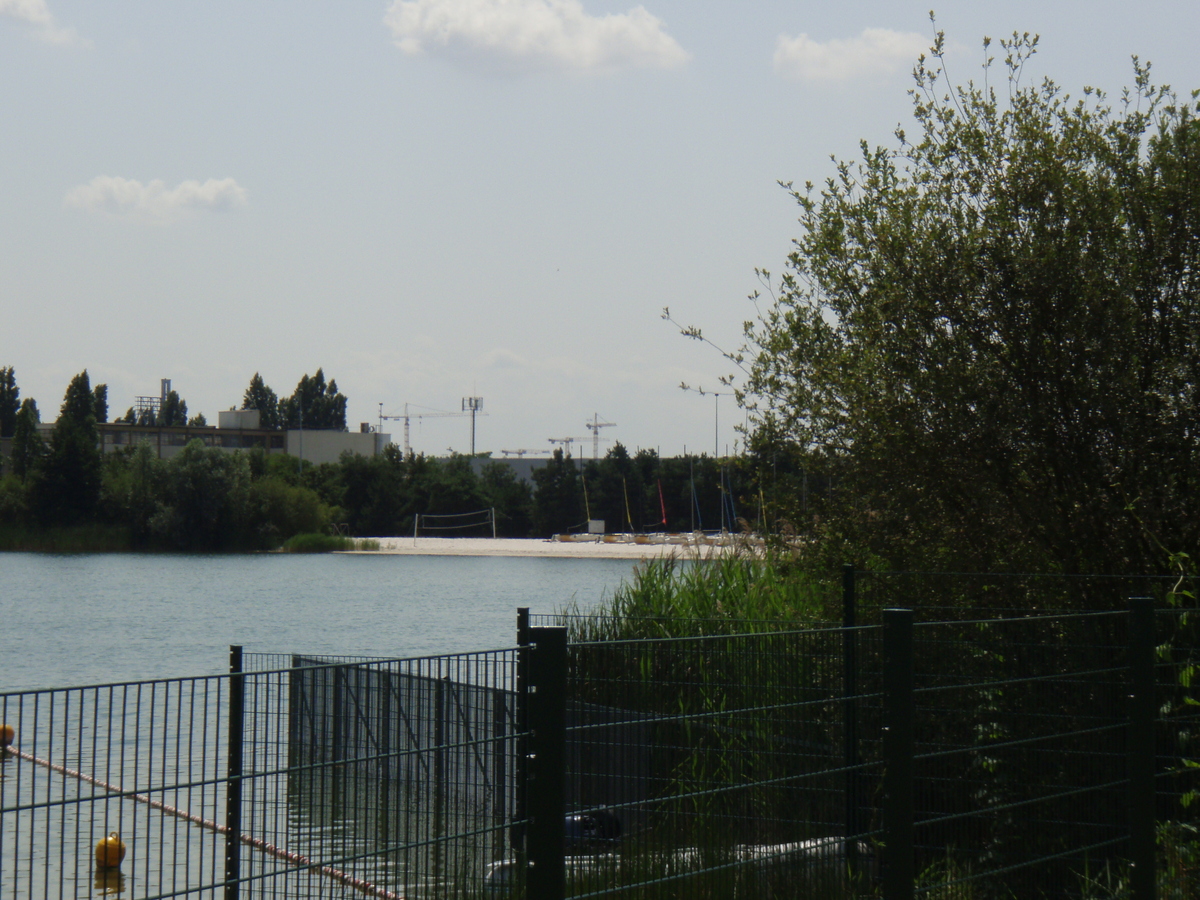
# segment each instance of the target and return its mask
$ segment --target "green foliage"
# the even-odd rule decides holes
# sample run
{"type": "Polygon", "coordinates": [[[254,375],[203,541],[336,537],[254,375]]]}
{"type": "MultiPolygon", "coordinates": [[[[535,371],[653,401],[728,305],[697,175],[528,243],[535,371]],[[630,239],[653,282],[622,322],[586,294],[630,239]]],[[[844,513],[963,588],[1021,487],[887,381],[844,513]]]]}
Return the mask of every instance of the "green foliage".
{"type": "Polygon", "coordinates": [[[28,516],[28,493],[26,485],[23,479],[17,475],[9,473],[0,477],[0,521],[12,525],[26,521],[28,516]]]}
{"type": "Polygon", "coordinates": [[[171,390],[162,401],[154,424],[161,427],[181,427],[187,425],[187,405],[175,390],[171,390]]]}
{"type": "Polygon", "coordinates": [[[839,598],[826,583],[806,576],[789,557],[771,552],[761,557],[746,551],[713,557],[675,558],[648,561],[636,568],[632,581],[625,581],[590,617],[572,623],[572,640],[594,641],[671,637],[778,629],[780,622],[799,628],[833,620],[839,598]]]}
{"type": "Polygon", "coordinates": [[[278,429],[280,425],[280,416],[279,401],[275,393],[263,380],[257,371],[252,377],[250,383],[243,396],[242,409],[258,409],[260,413],[260,427],[268,429],[278,429]]]}
{"type": "Polygon", "coordinates": [[[0,367],[0,438],[8,438],[13,436],[16,422],[16,418],[20,405],[18,388],[13,367],[0,367]]]}
{"type": "Polygon", "coordinates": [[[533,517],[535,532],[547,536],[554,534],[582,530],[581,525],[586,525],[587,511],[578,466],[574,460],[564,455],[561,449],[556,449],[546,466],[534,471],[533,517]]]}
{"type": "Polygon", "coordinates": [[[249,488],[249,519],[257,538],[256,543],[268,547],[273,546],[281,539],[303,533],[321,532],[333,519],[335,511],[322,502],[316,492],[307,487],[291,484],[279,478],[267,477],[253,481],[249,488]]]}
{"type": "Polygon", "coordinates": [[[93,413],[97,423],[103,423],[107,422],[108,414],[108,389],[106,384],[98,384],[93,389],[93,413]]]}
{"type": "Polygon", "coordinates": [[[40,415],[35,401],[30,397],[22,401],[15,420],[10,462],[12,474],[24,480],[31,469],[36,468],[45,453],[45,446],[37,427],[40,422],[40,415]]]}
{"type": "MultiPolygon", "coordinates": [[[[1021,77],[1038,42],[1026,34],[1002,43],[1009,83],[1000,91],[984,84],[944,85],[941,34],[915,72],[915,137],[898,129],[893,149],[863,147],[859,162],[842,162],[824,187],[788,188],[800,208],[801,233],[779,284],[760,273],[773,295],[746,329],[747,347],[730,358],[747,368],[744,400],[753,406],[755,451],[797,457],[833,484],[814,529],[835,552],[874,553],[901,567],[1037,568],[1071,573],[1160,571],[1164,562],[1124,511],[1131,504],[1162,544],[1192,549],[1200,535],[1200,519],[1193,515],[1200,481],[1193,431],[1200,404],[1200,241],[1200,128],[1196,99],[1184,100],[1150,82],[1148,67],[1134,63],[1135,85],[1114,108],[1103,94],[1088,89],[1075,101],[1049,80],[1026,86],[1021,77]]],[[[786,518],[812,523],[793,506],[786,518]]]]}
{"type": "Polygon", "coordinates": [[[0,522],[0,551],[52,553],[60,554],[73,553],[127,552],[135,548],[126,529],[104,524],[89,524],[70,526],[56,526],[32,529],[0,522]]]}
{"type": "Polygon", "coordinates": [[[100,497],[101,479],[101,463],[95,420],[95,401],[86,370],[73,378],[66,391],[58,419],[51,434],[48,451],[31,471],[33,479],[31,508],[43,524],[53,526],[85,525],[94,521],[100,497]]]}
{"type": "Polygon", "coordinates": [[[104,518],[111,522],[125,523],[136,547],[149,546],[151,538],[151,520],[159,508],[158,499],[163,489],[165,463],[157,458],[147,442],[143,441],[130,451],[107,456],[104,461],[101,503],[104,518]]]}
{"type": "Polygon", "coordinates": [[[242,546],[249,522],[248,490],[250,478],[248,461],[240,454],[227,454],[216,448],[205,447],[201,441],[194,439],[163,468],[161,500],[148,525],[152,539],[174,548],[185,550],[233,549],[242,546]]]}
{"type": "Polygon", "coordinates": [[[478,493],[483,507],[495,509],[497,518],[497,533],[507,536],[526,537],[532,532],[532,489],[528,484],[520,480],[511,467],[497,461],[489,461],[483,466],[479,476],[478,493]]]}
{"type": "Polygon", "coordinates": [[[318,368],[315,375],[302,377],[291,397],[280,400],[278,405],[280,426],[289,429],[301,428],[314,430],[323,429],[346,431],[346,397],[339,392],[335,380],[331,379],[327,383],[322,369],[318,368]]]}
{"type": "Polygon", "coordinates": [[[303,533],[295,535],[287,540],[281,548],[284,552],[295,553],[312,553],[343,552],[361,549],[356,539],[343,536],[324,533],[303,533]]]}

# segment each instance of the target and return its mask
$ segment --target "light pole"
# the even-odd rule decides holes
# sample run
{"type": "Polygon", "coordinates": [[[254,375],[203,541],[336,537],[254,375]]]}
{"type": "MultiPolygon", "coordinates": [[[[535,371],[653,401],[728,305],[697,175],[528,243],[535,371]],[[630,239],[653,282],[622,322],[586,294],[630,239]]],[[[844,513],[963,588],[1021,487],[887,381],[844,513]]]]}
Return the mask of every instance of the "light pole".
{"type": "Polygon", "coordinates": [[[723,396],[732,396],[734,392],[723,392],[709,391],[684,384],[680,386],[685,390],[697,393],[702,396],[711,395],[714,397],[714,459],[719,458],[719,399],[723,396]]]}

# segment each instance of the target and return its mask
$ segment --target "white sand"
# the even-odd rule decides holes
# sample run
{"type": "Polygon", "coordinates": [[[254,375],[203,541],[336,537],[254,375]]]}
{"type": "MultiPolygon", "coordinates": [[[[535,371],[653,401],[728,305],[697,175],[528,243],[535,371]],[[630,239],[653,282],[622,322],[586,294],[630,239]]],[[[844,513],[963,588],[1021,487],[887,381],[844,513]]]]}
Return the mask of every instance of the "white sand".
{"type": "Polygon", "coordinates": [[[559,541],[536,539],[489,539],[481,538],[386,537],[371,539],[379,542],[379,551],[350,551],[357,553],[372,553],[401,555],[599,558],[627,559],[634,560],[660,558],[674,555],[681,558],[704,558],[722,551],[722,547],[693,542],[685,543],[636,543],[632,541],[559,541]]]}

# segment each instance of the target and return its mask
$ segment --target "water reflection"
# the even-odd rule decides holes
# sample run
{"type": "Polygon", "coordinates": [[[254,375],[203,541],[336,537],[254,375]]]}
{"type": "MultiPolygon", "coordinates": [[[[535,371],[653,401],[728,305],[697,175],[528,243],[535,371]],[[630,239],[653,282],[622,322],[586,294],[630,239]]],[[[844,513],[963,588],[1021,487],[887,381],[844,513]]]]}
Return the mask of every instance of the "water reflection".
{"type": "Polygon", "coordinates": [[[97,896],[114,896],[123,894],[126,889],[126,877],[119,869],[100,869],[95,872],[94,885],[97,896]]]}

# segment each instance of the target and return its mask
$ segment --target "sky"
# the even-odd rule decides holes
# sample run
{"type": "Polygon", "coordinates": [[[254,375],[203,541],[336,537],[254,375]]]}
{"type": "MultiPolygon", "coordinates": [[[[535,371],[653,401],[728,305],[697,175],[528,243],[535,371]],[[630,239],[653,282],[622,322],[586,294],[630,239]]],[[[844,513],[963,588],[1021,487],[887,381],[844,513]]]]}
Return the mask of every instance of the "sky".
{"type": "MultiPolygon", "coordinates": [[[[718,379],[731,368],[712,347],[682,337],[662,309],[724,349],[738,347],[760,268],[779,273],[798,231],[796,206],[779,182],[823,182],[861,142],[892,147],[896,125],[911,124],[912,65],[933,40],[929,3],[667,0],[341,0],[172,0],[0,0],[0,366],[14,366],[21,396],[36,398],[44,420],[54,419],[70,377],[82,370],[108,386],[111,417],[170,378],[192,414],[236,407],[256,371],[282,397],[320,366],[348,398],[350,428],[409,410],[412,450],[435,455],[470,451],[470,418],[417,414],[461,411],[464,397],[482,397],[477,452],[549,451],[551,438],[585,438],[573,453],[592,455],[590,423],[600,420],[601,455],[615,442],[668,454],[735,450],[744,416],[718,379]]],[[[1152,62],[1154,79],[1186,94],[1200,86],[1200,4],[1190,1],[952,3],[936,7],[952,82],[980,78],[984,39],[1031,31],[1042,38],[1028,78],[1050,77],[1075,96],[1088,84],[1117,95],[1132,80],[1130,56],[1152,62]]],[[[382,424],[401,443],[401,421],[382,424]]]]}

